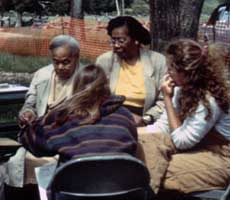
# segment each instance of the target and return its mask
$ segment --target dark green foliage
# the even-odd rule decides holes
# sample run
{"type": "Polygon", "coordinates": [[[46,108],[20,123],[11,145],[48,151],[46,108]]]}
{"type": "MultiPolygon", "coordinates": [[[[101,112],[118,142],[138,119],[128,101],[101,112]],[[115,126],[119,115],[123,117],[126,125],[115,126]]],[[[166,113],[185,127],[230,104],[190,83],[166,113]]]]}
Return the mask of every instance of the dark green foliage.
{"type": "Polygon", "coordinates": [[[136,15],[145,16],[149,16],[150,8],[149,10],[149,5],[147,1],[148,0],[135,0],[133,4],[131,5],[131,9],[127,9],[126,12],[128,14],[136,16],[136,15]]]}
{"type": "Polygon", "coordinates": [[[202,11],[202,14],[206,15],[210,15],[214,9],[214,8],[218,6],[219,2],[216,0],[205,0],[202,11]]]}
{"type": "MultiPolygon", "coordinates": [[[[84,11],[90,14],[99,14],[99,15],[106,12],[112,12],[116,10],[116,8],[115,1],[107,0],[102,0],[104,1],[98,0],[84,0],[83,3],[83,7],[84,11]]],[[[133,2],[133,0],[125,0],[125,7],[129,7],[133,2]]]]}
{"type": "MultiPolygon", "coordinates": [[[[91,14],[99,14],[99,15],[106,12],[112,12],[116,10],[116,8],[115,1],[107,0],[102,0],[104,1],[98,0],[83,0],[83,9],[86,13],[91,14]]],[[[66,14],[68,15],[70,10],[71,2],[71,0],[49,0],[50,4],[49,3],[49,8],[46,9],[48,9],[50,14],[57,14],[61,15],[66,14]]],[[[134,0],[125,0],[125,7],[130,7],[134,0]]]]}
{"type": "Polygon", "coordinates": [[[47,4],[46,11],[48,14],[49,15],[69,15],[71,3],[71,0],[49,0],[49,4],[47,4]]]}

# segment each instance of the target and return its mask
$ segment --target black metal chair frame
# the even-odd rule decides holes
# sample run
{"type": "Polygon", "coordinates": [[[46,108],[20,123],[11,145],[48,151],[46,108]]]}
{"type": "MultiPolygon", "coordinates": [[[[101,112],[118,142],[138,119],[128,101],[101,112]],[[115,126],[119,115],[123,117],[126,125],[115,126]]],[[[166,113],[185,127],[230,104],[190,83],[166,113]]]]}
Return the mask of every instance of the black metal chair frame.
{"type": "Polygon", "coordinates": [[[194,192],[189,194],[189,196],[195,197],[201,199],[210,199],[221,200],[225,200],[230,199],[230,185],[225,189],[227,190],[214,190],[199,192],[194,192]]]}
{"type": "Polygon", "coordinates": [[[146,200],[148,198],[150,178],[149,173],[145,165],[139,160],[131,156],[127,155],[106,155],[102,156],[92,156],[84,157],[72,160],[65,163],[58,167],[52,180],[50,186],[51,199],[56,200],[57,195],[59,195],[58,199],[62,199],[60,196],[68,197],[69,196],[71,200],[74,199],[107,199],[111,200],[116,198],[121,199],[126,199],[123,197],[133,196],[131,197],[135,199],[138,195],[142,195],[140,199],[146,200]],[[132,174],[133,171],[136,174],[132,174]]]}

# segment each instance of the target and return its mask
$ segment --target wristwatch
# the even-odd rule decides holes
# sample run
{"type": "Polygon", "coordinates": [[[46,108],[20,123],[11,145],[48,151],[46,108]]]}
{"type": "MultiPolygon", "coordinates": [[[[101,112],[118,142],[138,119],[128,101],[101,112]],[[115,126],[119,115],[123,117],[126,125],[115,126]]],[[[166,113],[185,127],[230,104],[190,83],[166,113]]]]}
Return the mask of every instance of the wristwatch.
{"type": "Polygon", "coordinates": [[[154,120],[152,115],[146,114],[142,117],[143,122],[147,125],[153,122],[154,120]]]}

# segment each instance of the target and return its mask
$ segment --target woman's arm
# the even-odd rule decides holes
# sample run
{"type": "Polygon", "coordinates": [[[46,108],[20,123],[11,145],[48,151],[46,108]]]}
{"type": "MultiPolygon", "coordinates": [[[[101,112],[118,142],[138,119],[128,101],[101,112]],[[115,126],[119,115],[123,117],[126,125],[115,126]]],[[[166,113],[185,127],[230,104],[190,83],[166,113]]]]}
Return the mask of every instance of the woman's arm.
{"type": "Polygon", "coordinates": [[[171,77],[167,74],[164,77],[164,79],[161,88],[164,98],[165,107],[168,119],[170,129],[173,131],[179,127],[180,127],[182,123],[178,116],[178,115],[173,105],[172,96],[173,98],[175,84],[174,83],[171,77]]]}
{"type": "Polygon", "coordinates": [[[212,114],[210,118],[211,119],[206,120],[207,113],[208,113],[207,109],[204,105],[200,103],[195,111],[192,116],[188,117],[184,120],[182,125],[171,133],[171,137],[173,141],[173,142],[178,149],[188,149],[194,146],[200,142],[205,136],[215,125],[218,120],[219,119],[222,112],[218,105],[213,97],[209,97],[209,101],[212,114]]]}
{"type": "Polygon", "coordinates": [[[214,98],[209,96],[209,99],[212,115],[210,119],[206,121],[206,117],[208,112],[206,107],[201,103],[200,103],[195,111],[192,116],[188,117],[182,122],[178,117],[176,108],[177,104],[177,101],[174,102],[175,105],[173,106],[172,98],[174,91],[174,84],[171,78],[167,75],[166,75],[162,85],[162,91],[164,95],[164,99],[167,116],[172,140],[177,149],[187,149],[192,147],[199,143],[210,130],[210,129],[214,127],[216,122],[220,115],[221,111],[214,98]]]}

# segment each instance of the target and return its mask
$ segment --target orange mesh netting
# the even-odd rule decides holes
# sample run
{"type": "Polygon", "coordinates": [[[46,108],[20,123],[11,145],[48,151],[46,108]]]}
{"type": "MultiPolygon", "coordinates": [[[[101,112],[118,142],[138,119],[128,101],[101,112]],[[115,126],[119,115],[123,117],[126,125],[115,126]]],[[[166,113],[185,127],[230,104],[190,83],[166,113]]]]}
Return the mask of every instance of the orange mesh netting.
{"type": "MultiPolygon", "coordinates": [[[[106,31],[107,22],[103,21],[92,20],[86,19],[82,20],[76,19],[69,17],[58,17],[45,24],[39,26],[39,27],[35,25],[30,27],[12,28],[0,28],[0,52],[6,52],[13,53],[19,55],[46,56],[48,55],[48,45],[50,40],[55,36],[61,34],[68,34],[78,39],[80,43],[81,47],[81,57],[89,60],[94,61],[97,56],[111,49],[109,42],[109,38],[106,31]]],[[[219,42],[218,38],[219,39],[223,40],[224,45],[230,45],[230,39],[229,28],[224,30],[217,27],[217,33],[223,31],[220,37],[216,34],[216,41],[214,42],[219,42]]],[[[199,38],[204,38],[205,35],[211,41],[212,37],[212,29],[205,27],[201,25],[199,31],[199,38]]],[[[149,29],[150,23],[142,20],[141,22],[145,27],[149,29]]],[[[230,66],[229,52],[226,56],[226,65],[230,66]]]]}
{"type": "Polygon", "coordinates": [[[29,27],[13,28],[0,28],[0,52],[6,52],[13,53],[19,55],[48,56],[48,45],[50,40],[55,36],[61,34],[68,34],[78,39],[80,43],[81,49],[81,55],[82,57],[90,60],[94,60],[98,55],[111,49],[108,41],[109,37],[107,35],[106,28],[107,22],[98,22],[95,20],[79,20],[68,17],[59,17],[39,27],[33,26],[29,27]]]}

